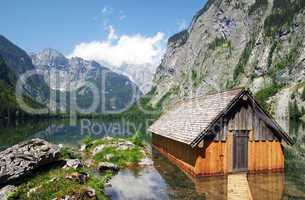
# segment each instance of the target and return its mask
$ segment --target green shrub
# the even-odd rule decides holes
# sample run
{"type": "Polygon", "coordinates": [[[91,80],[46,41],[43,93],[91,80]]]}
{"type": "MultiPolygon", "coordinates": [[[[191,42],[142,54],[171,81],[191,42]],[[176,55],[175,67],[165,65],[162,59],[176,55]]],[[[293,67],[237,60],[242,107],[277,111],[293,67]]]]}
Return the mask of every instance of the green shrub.
{"type": "Polygon", "coordinates": [[[271,47],[268,57],[268,70],[272,65],[272,60],[274,52],[278,44],[278,42],[274,42],[272,46],[271,47]]]}
{"type": "Polygon", "coordinates": [[[91,146],[94,140],[92,137],[88,136],[86,136],[82,141],[82,143],[88,146],[91,146]]]}
{"type": "Polygon", "coordinates": [[[296,99],[293,103],[289,102],[289,115],[291,119],[297,119],[301,118],[303,114],[301,112],[299,109],[298,105],[297,104],[296,99]]]}
{"type": "Polygon", "coordinates": [[[264,109],[268,110],[268,106],[267,102],[269,98],[273,96],[278,92],[279,92],[282,87],[282,86],[277,84],[273,84],[257,92],[255,95],[256,100],[257,100],[264,109]]]}
{"type": "Polygon", "coordinates": [[[61,148],[61,156],[65,159],[75,159],[80,157],[81,156],[77,155],[73,149],[68,147],[65,147],[61,148]]]}
{"type": "Polygon", "coordinates": [[[305,86],[304,86],[302,91],[301,98],[304,102],[305,100],[305,86]]]}
{"type": "Polygon", "coordinates": [[[222,38],[216,37],[213,42],[209,44],[208,48],[211,50],[215,50],[217,47],[221,47],[222,46],[228,42],[230,42],[225,39],[226,38],[220,37],[222,38]]]}
{"type": "Polygon", "coordinates": [[[240,75],[240,74],[244,73],[244,68],[247,64],[251,55],[252,51],[254,47],[255,43],[254,36],[246,45],[246,46],[241,56],[237,65],[234,70],[233,75],[233,79],[236,80],[240,75]]]}
{"type": "Polygon", "coordinates": [[[143,146],[144,134],[142,132],[138,131],[136,131],[136,133],[131,137],[131,141],[136,145],[139,146],[143,146]]]}

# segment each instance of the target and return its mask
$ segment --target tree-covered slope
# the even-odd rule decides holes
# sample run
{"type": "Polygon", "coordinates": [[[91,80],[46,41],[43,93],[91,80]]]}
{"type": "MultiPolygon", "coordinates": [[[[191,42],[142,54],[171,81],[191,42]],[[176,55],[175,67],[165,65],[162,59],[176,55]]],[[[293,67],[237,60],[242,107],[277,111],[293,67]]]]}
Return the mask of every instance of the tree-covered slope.
{"type": "MultiPolygon", "coordinates": [[[[15,74],[6,64],[3,58],[0,55],[0,119],[11,118],[21,117],[25,117],[29,116],[29,114],[22,111],[16,100],[15,92],[16,82],[16,78],[15,74]]],[[[24,99],[26,103],[34,108],[42,108],[42,105],[34,101],[28,97],[24,95],[24,99]]]]}

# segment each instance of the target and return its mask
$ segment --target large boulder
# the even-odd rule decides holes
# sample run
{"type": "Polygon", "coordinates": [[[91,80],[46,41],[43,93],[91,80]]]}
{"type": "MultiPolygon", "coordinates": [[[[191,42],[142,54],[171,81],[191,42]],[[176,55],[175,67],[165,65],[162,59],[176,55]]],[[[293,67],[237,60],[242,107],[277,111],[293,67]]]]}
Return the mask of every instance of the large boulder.
{"type": "Polygon", "coordinates": [[[32,139],[32,140],[21,143],[7,149],[1,152],[0,153],[0,185],[4,185],[6,183],[30,174],[34,170],[45,165],[53,163],[59,160],[60,156],[60,149],[57,145],[51,144],[43,140],[39,139],[32,139]]]}
{"type": "Polygon", "coordinates": [[[0,200],[7,200],[12,193],[16,192],[17,188],[15,186],[9,185],[0,189],[0,200]]]}

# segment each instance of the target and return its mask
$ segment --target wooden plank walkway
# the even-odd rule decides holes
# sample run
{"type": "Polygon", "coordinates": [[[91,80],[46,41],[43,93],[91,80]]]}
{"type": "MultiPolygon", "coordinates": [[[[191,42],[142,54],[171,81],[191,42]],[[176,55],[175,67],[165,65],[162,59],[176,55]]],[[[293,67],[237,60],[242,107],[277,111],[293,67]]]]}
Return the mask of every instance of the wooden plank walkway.
{"type": "Polygon", "coordinates": [[[227,192],[228,196],[228,200],[252,200],[252,197],[249,185],[247,178],[247,174],[232,174],[228,176],[228,188],[227,192]]]}

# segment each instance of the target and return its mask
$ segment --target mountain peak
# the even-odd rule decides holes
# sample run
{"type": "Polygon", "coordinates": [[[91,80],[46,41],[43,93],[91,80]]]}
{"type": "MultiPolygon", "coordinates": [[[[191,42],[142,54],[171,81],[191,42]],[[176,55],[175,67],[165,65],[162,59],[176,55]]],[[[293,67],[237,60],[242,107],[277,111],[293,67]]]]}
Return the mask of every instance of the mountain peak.
{"type": "Polygon", "coordinates": [[[50,48],[46,48],[44,49],[40,52],[37,54],[35,55],[46,57],[46,56],[50,58],[57,58],[66,59],[66,58],[62,53],[61,54],[58,50],[50,48]]]}
{"type": "Polygon", "coordinates": [[[31,56],[33,61],[34,65],[39,66],[43,66],[59,68],[63,67],[67,65],[69,61],[63,54],[54,49],[50,48],[45,48],[47,49],[44,49],[40,52],[31,56]]]}

